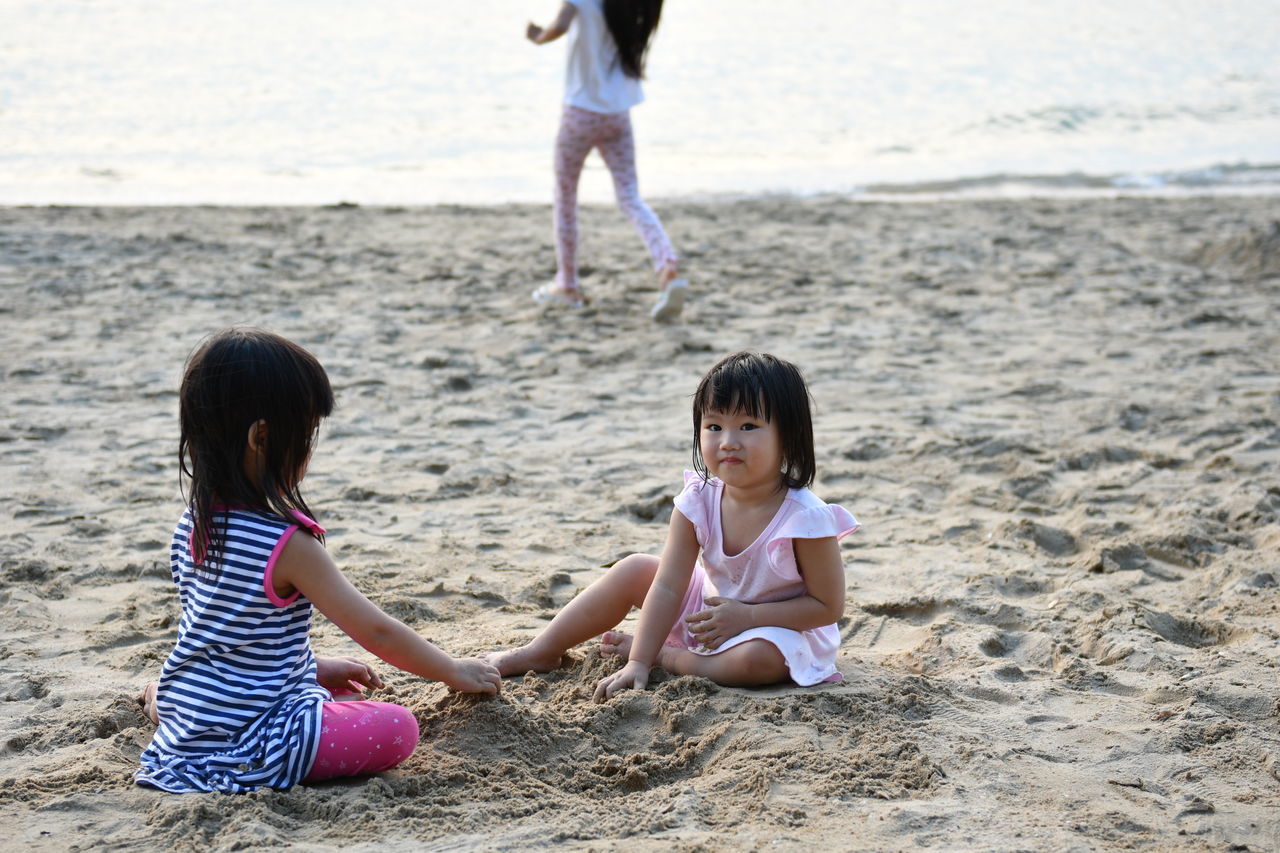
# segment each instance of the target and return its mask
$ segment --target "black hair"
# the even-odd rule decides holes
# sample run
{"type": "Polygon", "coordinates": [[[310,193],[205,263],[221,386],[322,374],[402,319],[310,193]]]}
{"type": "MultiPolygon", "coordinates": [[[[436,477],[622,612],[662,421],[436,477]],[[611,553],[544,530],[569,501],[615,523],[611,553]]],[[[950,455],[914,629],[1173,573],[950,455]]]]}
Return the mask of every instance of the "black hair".
{"type": "Polygon", "coordinates": [[[704,413],[712,411],[734,413],[739,412],[771,422],[777,426],[783,465],[781,475],[787,488],[805,488],[812,485],[816,471],[809,392],[800,371],[794,364],[769,354],[743,351],[726,357],[711,368],[698,385],[693,398],[693,465],[705,480],[709,475],[699,442],[704,413]]]}
{"type": "Polygon", "coordinates": [[[638,79],[643,77],[647,51],[651,38],[659,23],[662,7],[662,0],[604,0],[604,14],[607,26],[617,46],[619,63],[627,76],[638,79]]]}
{"type": "Polygon", "coordinates": [[[300,346],[276,334],[255,328],[233,327],[216,332],[200,344],[187,362],[179,393],[180,435],[178,451],[181,475],[190,481],[189,503],[193,517],[192,554],[196,565],[212,575],[217,575],[226,531],[214,522],[215,513],[224,508],[246,508],[292,520],[293,511],[312,515],[298,488],[315,441],[321,420],[332,412],[335,402],[328,376],[315,357],[300,346]],[[266,423],[265,449],[256,472],[244,471],[249,429],[261,421],[266,423]]]}

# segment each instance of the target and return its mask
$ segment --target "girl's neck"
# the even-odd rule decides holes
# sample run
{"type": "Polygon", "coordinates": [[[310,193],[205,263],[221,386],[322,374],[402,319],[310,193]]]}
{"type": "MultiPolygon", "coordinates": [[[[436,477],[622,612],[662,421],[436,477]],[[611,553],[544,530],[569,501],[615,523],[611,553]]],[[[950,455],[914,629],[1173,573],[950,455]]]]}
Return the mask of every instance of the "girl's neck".
{"type": "Polygon", "coordinates": [[[751,509],[766,507],[777,508],[785,498],[789,489],[780,477],[774,485],[767,484],[744,488],[723,484],[723,500],[727,501],[740,508],[751,509]]]}
{"type": "Polygon", "coordinates": [[[735,556],[742,553],[768,529],[779,512],[789,490],[779,481],[777,487],[771,488],[767,485],[750,488],[732,488],[726,484],[721,496],[719,509],[721,533],[721,549],[726,556],[735,556]]]}

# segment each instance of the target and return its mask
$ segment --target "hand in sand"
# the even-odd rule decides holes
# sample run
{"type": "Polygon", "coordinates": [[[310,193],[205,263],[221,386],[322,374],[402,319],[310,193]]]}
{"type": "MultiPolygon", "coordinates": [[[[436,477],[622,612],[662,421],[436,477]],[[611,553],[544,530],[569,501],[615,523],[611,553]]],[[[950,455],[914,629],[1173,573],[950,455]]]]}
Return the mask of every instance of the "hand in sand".
{"type": "Polygon", "coordinates": [[[153,681],[146,684],[143,690],[137,698],[138,703],[141,705],[144,713],[152,722],[158,725],[159,721],[158,712],[156,705],[156,699],[158,686],[158,682],[153,681]]]}
{"type": "Polygon", "coordinates": [[[702,647],[708,650],[717,650],[723,642],[749,629],[756,626],[751,606],[736,600],[715,596],[705,598],[705,603],[711,606],[686,617],[690,632],[698,639],[702,647]]]}
{"type": "Polygon", "coordinates": [[[622,690],[632,688],[639,690],[644,690],[648,682],[650,667],[644,664],[634,661],[629,661],[620,671],[601,680],[597,686],[593,697],[596,702],[603,702],[622,690]]]}
{"type": "Polygon", "coordinates": [[[375,689],[383,687],[384,683],[373,668],[367,664],[352,657],[330,658],[316,657],[316,674],[317,682],[336,696],[347,694],[362,694],[366,687],[375,689]]]}
{"type": "Polygon", "coordinates": [[[486,661],[473,658],[460,658],[453,661],[454,666],[452,674],[444,680],[447,685],[457,691],[465,693],[479,693],[491,695],[497,694],[500,690],[501,676],[497,668],[486,661]]]}

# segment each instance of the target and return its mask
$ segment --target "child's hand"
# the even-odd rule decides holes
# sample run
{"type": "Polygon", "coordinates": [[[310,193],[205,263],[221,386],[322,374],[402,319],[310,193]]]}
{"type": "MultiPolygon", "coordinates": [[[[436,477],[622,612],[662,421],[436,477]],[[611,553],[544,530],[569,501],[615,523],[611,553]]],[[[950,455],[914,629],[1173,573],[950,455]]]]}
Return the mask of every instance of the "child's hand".
{"type": "Polygon", "coordinates": [[[543,32],[543,28],[531,22],[527,25],[526,36],[527,39],[532,42],[537,43],[543,32]]]}
{"type": "Polygon", "coordinates": [[[142,692],[137,698],[138,703],[142,706],[144,714],[155,724],[159,725],[159,715],[157,705],[158,682],[153,681],[146,684],[142,692]]]}
{"type": "Polygon", "coordinates": [[[494,695],[500,691],[501,675],[493,665],[483,660],[472,658],[459,658],[453,660],[454,670],[451,676],[444,681],[450,688],[465,693],[480,693],[494,695]]]}
{"type": "Polygon", "coordinates": [[[690,631],[705,649],[710,650],[718,649],[722,643],[750,628],[756,627],[752,606],[739,601],[717,596],[705,598],[708,608],[689,615],[686,619],[690,631]]]}
{"type": "Polygon", "coordinates": [[[650,667],[636,661],[629,661],[621,670],[601,680],[597,686],[593,697],[596,702],[603,702],[622,690],[632,688],[643,691],[647,685],[650,671],[650,667]]]}
{"type": "Polygon", "coordinates": [[[337,658],[316,658],[316,681],[336,697],[345,694],[362,694],[365,687],[377,689],[385,685],[372,667],[354,658],[349,657],[337,658]]]}

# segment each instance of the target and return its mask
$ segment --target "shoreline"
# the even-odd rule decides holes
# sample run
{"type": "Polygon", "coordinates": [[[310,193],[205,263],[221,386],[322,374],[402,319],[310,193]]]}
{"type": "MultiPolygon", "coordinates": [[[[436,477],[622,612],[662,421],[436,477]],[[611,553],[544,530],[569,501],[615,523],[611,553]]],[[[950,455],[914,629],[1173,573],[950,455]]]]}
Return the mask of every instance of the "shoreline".
{"type": "MultiPolygon", "coordinates": [[[[0,815],[30,849],[286,845],[326,849],[783,849],[1273,848],[1279,843],[1280,575],[1280,360],[1280,225],[1269,197],[1213,196],[882,203],[838,197],[660,202],[693,287],[684,323],[666,328],[646,319],[654,291],[640,242],[616,209],[594,204],[582,219],[581,264],[593,305],[580,312],[551,312],[529,302],[528,290],[554,272],[547,206],[0,207],[0,311],[7,343],[0,388],[0,475],[7,507],[0,549],[0,815]],[[163,556],[178,513],[175,392],[184,357],[204,333],[233,322],[259,323],[294,338],[320,357],[339,397],[304,485],[339,566],[381,606],[455,654],[519,644],[612,560],[661,547],[666,512],[688,461],[688,395],[709,364],[738,347],[772,350],[804,369],[816,403],[817,494],[849,508],[865,526],[843,544],[848,590],[837,685],[740,690],[657,674],[652,689],[594,706],[589,690],[610,664],[585,645],[551,676],[507,679],[499,699],[476,700],[380,666],[389,698],[415,710],[424,738],[405,766],[375,779],[237,796],[172,796],[132,786],[129,772],[151,732],[131,698],[169,652],[176,602],[163,556]]],[[[312,634],[318,653],[365,655],[320,617],[312,634]]]]}
{"type": "MultiPolygon", "coordinates": [[[[782,198],[802,200],[830,198],[860,201],[964,201],[1105,198],[1266,197],[1280,195],[1280,163],[1253,164],[1244,162],[1150,172],[1096,174],[1079,172],[1032,174],[999,172],[964,176],[866,183],[836,191],[820,190],[694,191],[675,196],[658,193],[645,196],[649,202],[661,205],[688,203],[729,203],[782,198]]],[[[0,208],[81,207],[227,207],[269,207],[298,208],[346,205],[374,208],[405,208],[466,207],[491,208],[550,205],[551,191],[548,186],[545,198],[478,201],[350,200],[316,199],[291,203],[257,200],[194,201],[179,199],[111,201],[86,197],[71,202],[23,201],[0,201],[0,208]]],[[[583,182],[583,207],[613,206],[605,176],[592,169],[583,182]]],[[[275,188],[287,195],[287,187],[275,188]]]]}

